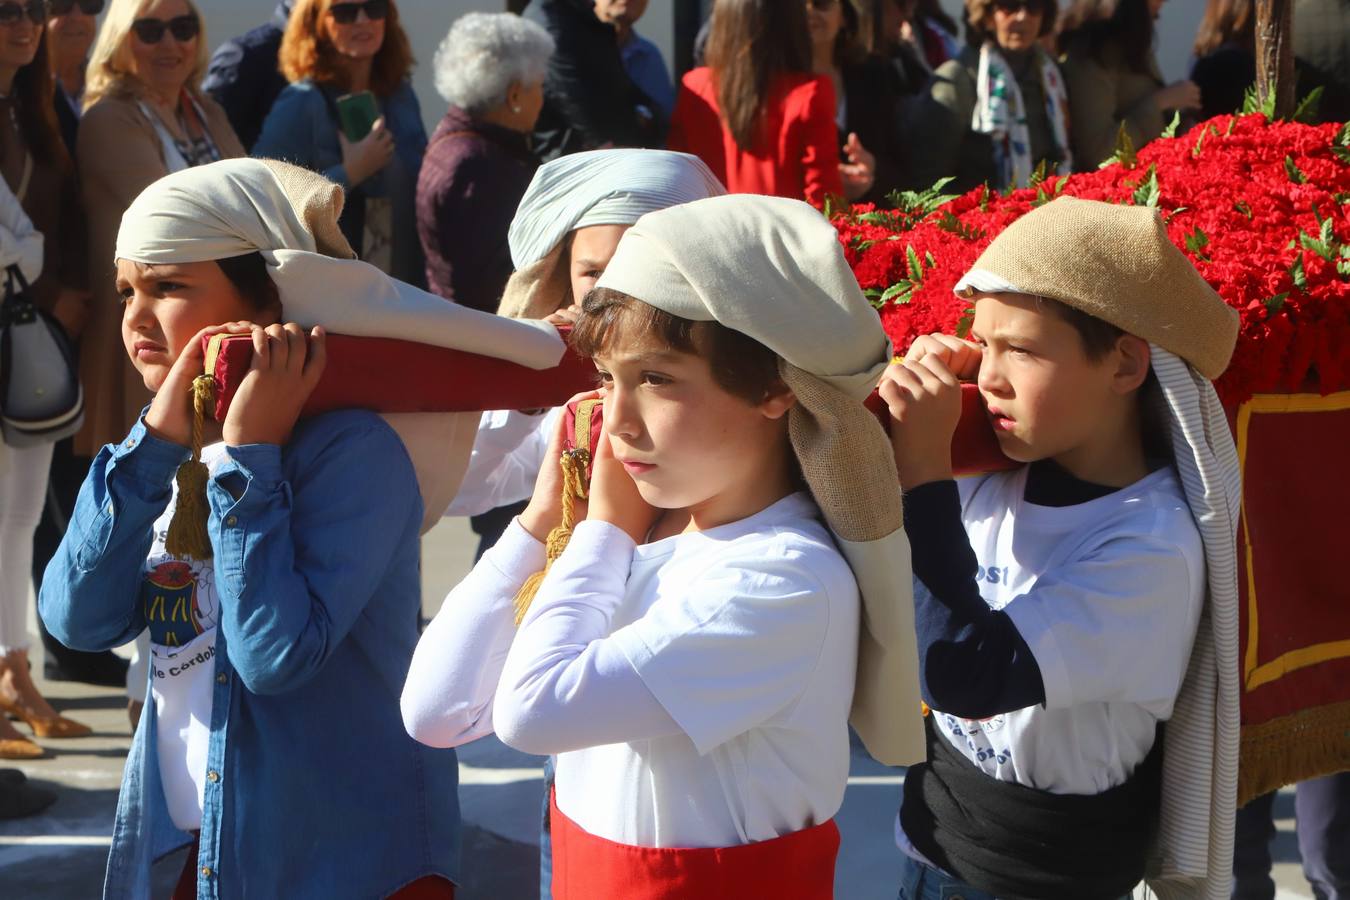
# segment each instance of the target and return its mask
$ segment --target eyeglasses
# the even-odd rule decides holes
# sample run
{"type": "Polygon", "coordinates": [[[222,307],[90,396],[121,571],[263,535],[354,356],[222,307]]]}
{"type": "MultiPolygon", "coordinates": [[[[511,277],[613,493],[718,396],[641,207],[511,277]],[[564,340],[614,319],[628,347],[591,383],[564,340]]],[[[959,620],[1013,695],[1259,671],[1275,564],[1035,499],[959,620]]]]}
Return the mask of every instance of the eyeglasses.
{"type": "Polygon", "coordinates": [[[1007,14],[1014,14],[1023,10],[1032,15],[1043,14],[1045,9],[1044,0],[994,0],[994,5],[998,10],[1007,14]]]}
{"type": "Polygon", "coordinates": [[[26,15],[30,22],[36,25],[44,24],[46,19],[46,6],[43,0],[28,0],[28,3],[6,2],[0,3],[0,25],[13,25],[21,21],[26,15]]]}
{"type": "Polygon", "coordinates": [[[101,14],[104,8],[104,0],[48,0],[47,5],[48,16],[59,16],[69,14],[77,7],[84,15],[95,16],[101,14]]]}
{"type": "Polygon", "coordinates": [[[193,15],[184,15],[168,20],[149,18],[143,18],[133,21],[131,28],[141,42],[148,45],[158,44],[168,31],[178,43],[186,43],[196,38],[200,32],[200,21],[193,15]]]}
{"type": "Polygon", "coordinates": [[[344,25],[356,23],[359,12],[364,11],[367,18],[371,21],[378,21],[386,18],[390,8],[390,0],[365,0],[361,2],[334,3],[328,10],[336,23],[344,25]]]}

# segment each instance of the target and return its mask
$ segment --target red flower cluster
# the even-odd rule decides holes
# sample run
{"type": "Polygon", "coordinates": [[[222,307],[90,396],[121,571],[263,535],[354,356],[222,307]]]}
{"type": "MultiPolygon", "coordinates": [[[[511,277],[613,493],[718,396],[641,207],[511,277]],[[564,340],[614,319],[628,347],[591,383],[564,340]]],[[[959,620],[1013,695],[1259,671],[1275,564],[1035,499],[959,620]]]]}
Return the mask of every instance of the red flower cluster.
{"type": "MultiPolygon", "coordinates": [[[[871,295],[897,352],[903,352],[916,336],[932,332],[961,333],[970,303],[952,294],[954,285],[1003,227],[1031,209],[1061,194],[1109,202],[1156,206],[1164,216],[1170,238],[1242,319],[1233,361],[1216,386],[1226,402],[1237,403],[1256,393],[1313,389],[1325,393],[1350,388],[1350,126],[1270,122],[1259,114],[1222,116],[1196,126],[1184,136],[1159,138],[1125,159],[1094,172],[1047,178],[1035,186],[1003,196],[981,187],[937,207],[906,216],[861,205],[833,216],[849,261],[861,286],[871,295]]],[[[1046,246],[1045,253],[1065,252],[1063,248],[1046,246]]]]}

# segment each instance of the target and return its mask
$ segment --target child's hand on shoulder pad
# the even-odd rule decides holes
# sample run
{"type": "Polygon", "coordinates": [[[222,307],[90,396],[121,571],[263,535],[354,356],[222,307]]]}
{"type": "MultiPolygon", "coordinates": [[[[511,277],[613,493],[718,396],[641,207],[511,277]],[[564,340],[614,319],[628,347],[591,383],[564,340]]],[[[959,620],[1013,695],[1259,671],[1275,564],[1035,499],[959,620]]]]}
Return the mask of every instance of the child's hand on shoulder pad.
{"type": "Polygon", "coordinates": [[[295,323],[251,327],[254,349],[252,363],[231,404],[223,426],[223,439],[231,446],[251,444],[286,444],[303,407],[318,382],[326,362],[325,330],[317,326],[308,334],[295,323]]]}
{"type": "Polygon", "coordinates": [[[904,356],[904,362],[918,362],[927,357],[936,357],[961,381],[973,381],[977,378],[984,351],[979,344],[950,335],[935,333],[918,337],[912,344],[904,356]]]}
{"type": "Polygon", "coordinates": [[[908,357],[904,363],[890,366],[883,375],[878,389],[892,416],[890,435],[901,484],[906,489],[933,481],[951,479],[951,443],[961,412],[961,384],[937,353],[926,353],[916,360],[908,357]]]}
{"type": "Polygon", "coordinates": [[[608,522],[625,531],[638,545],[643,543],[661,511],[647,503],[643,498],[633,478],[615,456],[607,433],[602,433],[595,459],[589,494],[588,519],[608,522]]]}

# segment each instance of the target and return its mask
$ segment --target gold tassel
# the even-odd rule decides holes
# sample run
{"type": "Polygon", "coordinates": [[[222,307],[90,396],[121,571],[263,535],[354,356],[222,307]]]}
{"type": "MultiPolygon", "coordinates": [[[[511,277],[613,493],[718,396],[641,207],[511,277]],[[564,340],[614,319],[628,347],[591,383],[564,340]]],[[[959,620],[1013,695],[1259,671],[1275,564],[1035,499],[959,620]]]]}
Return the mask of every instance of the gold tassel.
{"type": "Polygon", "coordinates": [[[213,557],[208,530],[209,504],[206,494],[206,486],[209,473],[207,466],[201,462],[203,424],[208,409],[214,404],[215,380],[212,375],[202,375],[195,378],[192,384],[193,422],[191,444],[192,458],[177,469],[176,480],[178,490],[175,511],[166,535],[165,546],[168,553],[179,558],[190,558],[205,562],[213,557]]]}
{"type": "Polygon", "coordinates": [[[549,568],[562,554],[570,540],[575,522],[575,499],[587,497],[585,472],[590,460],[590,452],[584,448],[564,452],[559,459],[563,477],[561,502],[562,516],[560,524],[551,530],[546,541],[546,559],[545,568],[529,577],[514,598],[515,624],[520,625],[549,568]]]}

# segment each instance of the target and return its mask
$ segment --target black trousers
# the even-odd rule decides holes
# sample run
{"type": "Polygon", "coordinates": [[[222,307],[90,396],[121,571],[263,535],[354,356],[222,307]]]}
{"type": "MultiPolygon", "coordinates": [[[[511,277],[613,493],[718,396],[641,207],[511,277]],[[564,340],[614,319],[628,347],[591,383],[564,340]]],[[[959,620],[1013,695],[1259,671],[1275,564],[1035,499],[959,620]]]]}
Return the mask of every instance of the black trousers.
{"type": "MultiPolygon", "coordinates": [[[[1350,900],[1350,771],[1302,782],[1296,786],[1295,803],[1296,830],[1303,872],[1318,900],[1350,900]]],[[[1276,794],[1272,792],[1257,798],[1238,810],[1235,830],[1233,900],[1273,900],[1276,888],[1270,876],[1272,864],[1271,844],[1276,832],[1273,817],[1276,794]]]]}

